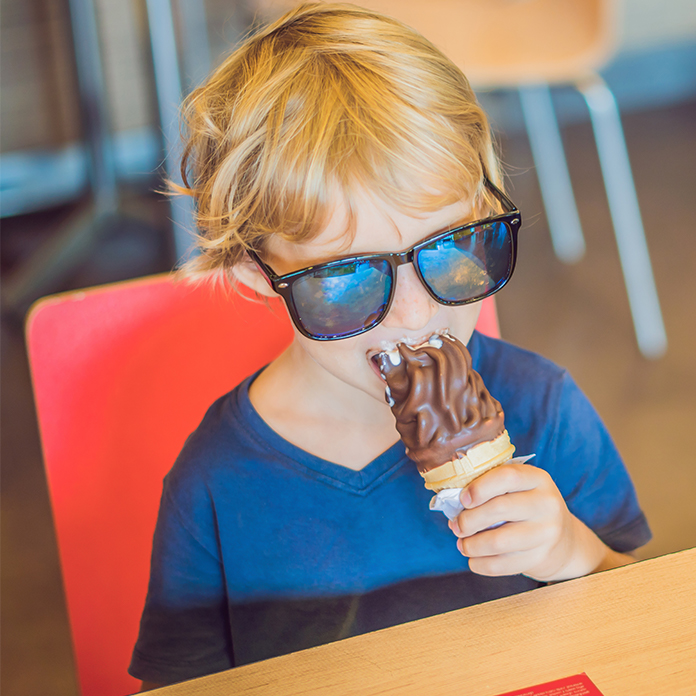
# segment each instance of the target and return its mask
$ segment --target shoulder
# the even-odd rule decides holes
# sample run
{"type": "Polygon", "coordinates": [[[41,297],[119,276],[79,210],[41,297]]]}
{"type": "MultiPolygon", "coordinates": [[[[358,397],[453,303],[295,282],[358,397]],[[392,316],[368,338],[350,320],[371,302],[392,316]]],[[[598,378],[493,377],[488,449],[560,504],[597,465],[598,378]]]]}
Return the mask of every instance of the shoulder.
{"type": "Polygon", "coordinates": [[[183,498],[192,503],[191,497],[208,496],[233,474],[238,477],[260,460],[259,440],[253,420],[255,415],[248,401],[248,386],[254,377],[250,377],[228,393],[217,399],[208,409],[197,428],[188,436],[177,458],[165,479],[165,490],[178,501],[183,498]]]}
{"type": "Polygon", "coordinates": [[[475,369],[481,373],[487,373],[494,377],[498,375],[506,379],[541,377],[545,379],[557,377],[564,373],[565,369],[537,353],[520,347],[504,340],[487,336],[474,331],[469,346],[475,369]]]}
{"type": "Polygon", "coordinates": [[[217,399],[208,409],[197,428],[190,434],[163,482],[163,490],[158,519],[160,535],[176,545],[194,544],[204,549],[212,556],[220,556],[219,541],[221,521],[229,520],[229,515],[220,517],[221,511],[237,510],[248,504],[245,499],[248,488],[246,482],[258,476],[257,472],[270,458],[256,429],[253,420],[254,413],[248,400],[248,386],[253,376],[229,392],[217,399]]]}
{"type": "Polygon", "coordinates": [[[475,332],[469,344],[474,368],[482,377],[490,392],[501,402],[510,398],[527,400],[531,397],[541,398],[562,391],[564,383],[573,382],[567,371],[541,355],[514,345],[500,339],[491,338],[475,332]]]}
{"type": "Polygon", "coordinates": [[[505,413],[506,426],[521,455],[533,452],[546,455],[546,462],[569,426],[576,433],[591,431],[593,436],[603,437],[603,425],[586,397],[577,386],[567,370],[539,355],[501,340],[475,334],[470,342],[474,367],[481,375],[490,392],[501,404],[505,413]]]}

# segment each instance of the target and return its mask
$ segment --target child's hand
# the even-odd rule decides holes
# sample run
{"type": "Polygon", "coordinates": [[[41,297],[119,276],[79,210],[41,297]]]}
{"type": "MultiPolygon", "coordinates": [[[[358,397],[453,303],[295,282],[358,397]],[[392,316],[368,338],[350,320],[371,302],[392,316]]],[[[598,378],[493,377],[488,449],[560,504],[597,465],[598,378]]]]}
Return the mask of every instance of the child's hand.
{"type": "Polygon", "coordinates": [[[599,570],[631,562],[631,558],[612,551],[588,528],[569,511],[562,496],[549,474],[544,470],[525,464],[511,464],[497,467],[477,479],[462,491],[460,498],[465,510],[448,526],[459,538],[457,545],[461,553],[469,558],[469,569],[477,574],[492,576],[523,574],[540,581],[553,581],[573,578],[599,570]],[[488,528],[503,521],[507,523],[493,529],[488,528]]]}

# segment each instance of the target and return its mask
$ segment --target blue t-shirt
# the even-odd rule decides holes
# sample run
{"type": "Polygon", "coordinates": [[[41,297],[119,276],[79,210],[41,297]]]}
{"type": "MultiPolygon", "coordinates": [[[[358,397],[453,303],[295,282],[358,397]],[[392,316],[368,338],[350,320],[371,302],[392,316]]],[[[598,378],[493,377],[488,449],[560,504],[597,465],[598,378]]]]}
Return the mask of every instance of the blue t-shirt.
{"type": "MultiPolygon", "coordinates": [[[[542,584],[521,575],[492,578],[471,574],[442,513],[428,510],[431,496],[400,441],[358,472],[324,460],[288,443],[264,422],[250,403],[248,389],[254,375],[212,405],[197,430],[191,435],[165,482],[154,541],[149,591],[129,672],[146,681],[171,683],[535,588],[542,584]]],[[[629,477],[600,418],[567,373],[542,357],[475,332],[469,344],[474,367],[505,411],[505,424],[519,455],[537,453],[530,463],[549,471],[571,511],[613,549],[625,553],[646,543],[651,535],[629,477]]]]}

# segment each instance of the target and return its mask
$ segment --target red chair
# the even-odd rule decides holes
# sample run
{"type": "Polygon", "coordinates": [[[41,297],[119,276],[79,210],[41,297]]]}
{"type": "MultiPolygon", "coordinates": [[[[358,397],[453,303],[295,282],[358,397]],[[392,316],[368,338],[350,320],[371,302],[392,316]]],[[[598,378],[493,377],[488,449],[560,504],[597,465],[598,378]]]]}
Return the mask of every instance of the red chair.
{"type": "MultiPolygon", "coordinates": [[[[151,546],[162,482],[189,433],[197,426],[208,406],[253,371],[275,358],[291,340],[292,330],[282,308],[244,300],[234,293],[174,283],[169,275],[163,275],[49,297],[38,302],[28,316],[27,339],[39,423],[72,632],[77,671],[82,696],[121,696],[138,690],[140,684],[126,673],[146,593],[151,546]]],[[[498,336],[495,303],[486,300],[478,328],[498,336]]]]}

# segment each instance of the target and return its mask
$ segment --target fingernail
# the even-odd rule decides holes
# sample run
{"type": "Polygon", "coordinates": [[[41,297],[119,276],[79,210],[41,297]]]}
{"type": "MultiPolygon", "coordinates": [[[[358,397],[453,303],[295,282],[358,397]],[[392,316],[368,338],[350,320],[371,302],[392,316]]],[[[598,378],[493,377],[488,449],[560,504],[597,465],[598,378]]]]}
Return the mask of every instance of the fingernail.
{"type": "Polygon", "coordinates": [[[466,508],[471,504],[472,500],[471,495],[467,487],[461,491],[460,500],[462,506],[466,508]]]}
{"type": "Polygon", "coordinates": [[[455,535],[459,535],[460,531],[457,523],[456,520],[450,520],[449,522],[449,526],[451,530],[455,535]]]}

